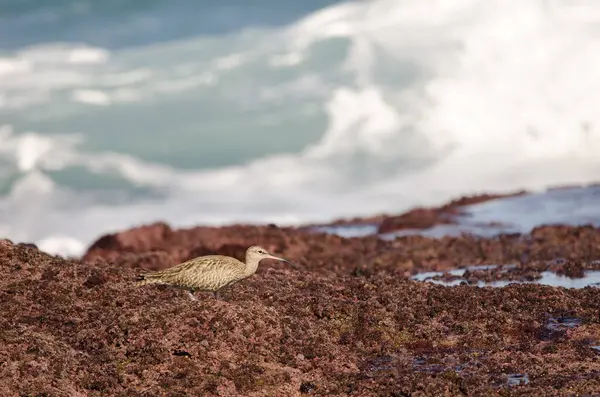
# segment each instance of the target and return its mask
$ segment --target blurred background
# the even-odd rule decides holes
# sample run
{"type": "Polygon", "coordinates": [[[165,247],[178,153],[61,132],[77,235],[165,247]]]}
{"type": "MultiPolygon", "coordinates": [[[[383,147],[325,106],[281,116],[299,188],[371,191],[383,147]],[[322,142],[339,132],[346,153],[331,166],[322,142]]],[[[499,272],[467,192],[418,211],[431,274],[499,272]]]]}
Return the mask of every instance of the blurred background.
{"type": "Polygon", "coordinates": [[[593,0],[374,0],[368,1],[288,0],[0,0],[0,236],[17,241],[31,241],[50,252],[77,255],[100,234],[162,219],[175,227],[239,222],[293,224],[323,222],[339,217],[401,212],[417,205],[436,205],[464,194],[539,189],[556,185],[600,181],[600,2],[593,0]]]}

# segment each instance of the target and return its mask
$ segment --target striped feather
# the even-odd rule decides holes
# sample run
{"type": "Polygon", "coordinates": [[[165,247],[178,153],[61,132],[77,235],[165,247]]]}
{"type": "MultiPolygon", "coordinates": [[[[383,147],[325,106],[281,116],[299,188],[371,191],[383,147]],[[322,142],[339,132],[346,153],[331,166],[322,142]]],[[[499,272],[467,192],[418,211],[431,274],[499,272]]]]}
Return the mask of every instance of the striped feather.
{"type": "Polygon", "coordinates": [[[192,259],[170,268],[160,271],[141,275],[140,279],[137,283],[138,286],[150,284],[165,284],[193,289],[209,291],[215,291],[227,285],[245,278],[245,264],[234,258],[220,255],[210,255],[192,259]]]}

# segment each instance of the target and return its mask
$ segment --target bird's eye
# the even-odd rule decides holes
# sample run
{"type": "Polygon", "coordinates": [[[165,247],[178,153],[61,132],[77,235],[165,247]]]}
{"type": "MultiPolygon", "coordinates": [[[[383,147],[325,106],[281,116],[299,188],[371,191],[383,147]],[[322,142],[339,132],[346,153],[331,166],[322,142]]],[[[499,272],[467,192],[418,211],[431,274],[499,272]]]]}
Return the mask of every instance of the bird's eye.
{"type": "Polygon", "coordinates": [[[260,254],[264,254],[265,252],[262,250],[258,250],[259,255],[260,254]]]}

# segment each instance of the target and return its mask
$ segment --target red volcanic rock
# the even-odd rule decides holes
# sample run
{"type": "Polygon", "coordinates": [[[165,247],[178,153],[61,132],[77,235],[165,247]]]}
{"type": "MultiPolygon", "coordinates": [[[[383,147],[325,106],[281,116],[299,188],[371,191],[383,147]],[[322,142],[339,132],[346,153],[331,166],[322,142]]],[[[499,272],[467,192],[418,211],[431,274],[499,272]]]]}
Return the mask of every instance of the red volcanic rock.
{"type": "Polygon", "coordinates": [[[449,203],[440,208],[447,210],[451,210],[458,207],[477,204],[501,198],[506,198],[519,196],[524,195],[528,192],[524,191],[519,191],[514,193],[502,194],[482,194],[469,196],[465,196],[455,200],[453,200],[449,203]]]}
{"type": "Polygon", "coordinates": [[[525,191],[501,195],[495,195],[485,194],[462,197],[438,208],[418,208],[397,216],[386,216],[379,222],[378,233],[386,233],[403,229],[426,229],[441,224],[455,224],[454,217],[459,214],[461,207],[469,205],[477,204],[496,199],[518,196],[526,193],[525,191]]]}
{"type": "Polygon", "coordinates": [[[338,219],[325,225],[321,224],[310,225],[309,227],[318,226],[368,225],[378,225],[377,233],[386,233],[403,229],[426,229],[439,224],[455,224],[454,217],[460,214],[462,207],[481,203],[501,198],[505,198],[518,196],[526,194],[525,190],[512,193],[504,194],[482,194],[462,197],[440,207],[430,208],[415,208],[403,214],[397,215],[388,215],[384,214],[367,217],[358,217],[347,219],[338,219]]]}
{"type": "Polygon", "coordinates": [[[402,229],[426,229],[438,224],[452,224],[453,222],[451,214],[440,209],[434,209],[418,208],[398,216],[392,216],[384,218],[378,228],[378,233],[386,233],[402,229]]]}
{"type": "Polygon", "coordinates": [[[162,222],[140,227],[117,233],[105,235],[100,238],[92,244],[88,251],[88,260],[95,256],[109,256],[109,253],[114,251],[123,252],[136,252],[136,253],[148,251],[157,248],[163,243],[167,241],[172,233],[171,228],[166,224],[162,222]]]}
{"type": "MultiPolygon", "coordinates": [[[[562,257],[576,261],[592,261],[600,258],[600,232],[591,226],[573,227],[547,226],[534,229],[531,235],[510,234],[488,239],[473,236],[447,237],[436,239],[414,235],[398,237],[393,240],[383,240],[375,236],[347,238],[303,229],[237,225],[218,228],[200,227],[188,229],[172,230],[161,239],[143,239],[144,228],[140,228],[125,232],[129,235],[139,232],[140,236],[130,241],[144,241],[139,245],[130,244],[124,249],[119,245],[101,248],[95,243],[83,257],[83,261],[118,265],[124,267],[143,268],[153,270],[169,267],[193,257],[216,253],[228,255],[243,259],[246,248],[251,245],[258,244],[300,265],[303,269],[326,275],[372,275],[380,273],[393,274],[397,277],[405,278],[419,271],[445,270],[468,265],[513,263],[523,264],[535,261],[547,261],[562,257]]],[[[282,269],[288,266],[275,262],[267,266],[282,269]]],[[[121,239],[118,232],[112,239],[121,239]]],[[[265,267],[260,267],[259,272],[265,271],[265,267]]]]}
{"type": "MultiPolygon", "coordinates": [[[[506,237],[489,240],[449,239],[438,241],[413,237],[392,242],[306,235],[287,230],[241,227],[211,232],[203,228],[170,232],[164,239],[133,237],[123,251],[103,249],[105,254],[116,259],[64,260],[28,247],[0,241],[0,396],[142,395],[147,396],[349,396],[520,395],[553,396],[590,395],[600,390],[600,363],[595,346],[600,344],[600,302],[597,288],[564,289],[535,285],[512,285],[505,288],[447,287],[398,278],[394,272],[397,267],[413,268],[419,261],[436,268],[450,254],[473,260],[479,255],[499,257],[522,250],[523,238],[506,237]],[[283,268],[264,271],[223,291],[224,301],[217,301],[207,294],[192,302],[183,291],[162,286],[133,286],[138,265],[155,264],[157,255],[167,261],[180,255],[205,252],[202,247],[227,246],[234,255],[252,239],[292,255],[308,254],[304,271],[283,268]],[[319,271],[335,259],[327,244],[343,252],[330,273],[319,271]],[[366,264],[366,274],[350,276],[348,270],[366,264]],[[148,246],[150,251],[134,252],[148,246]]],[[[574,236],[600,247],[590,229],[573,228],[552,232],[552,228],[537,231],[540,254],[553,243],[584,250],[571,255],[585,257],[598,252],[576,242],[574,236]]]]}

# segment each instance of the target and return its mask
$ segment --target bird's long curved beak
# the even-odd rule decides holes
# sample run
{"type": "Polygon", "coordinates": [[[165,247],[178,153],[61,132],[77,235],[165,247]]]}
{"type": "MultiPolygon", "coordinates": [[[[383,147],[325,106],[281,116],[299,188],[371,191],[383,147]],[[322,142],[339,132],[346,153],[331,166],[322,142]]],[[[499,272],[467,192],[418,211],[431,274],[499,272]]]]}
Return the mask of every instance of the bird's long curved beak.
{"type": "Polygon", "coordinates": [[[297,269],[298,267],[298,266],[291,262],[283,258],[271,255],[269,255],[268,258],[276,260],[287,263],[288,264],[292,266],[292,267],[297,269]]]}

